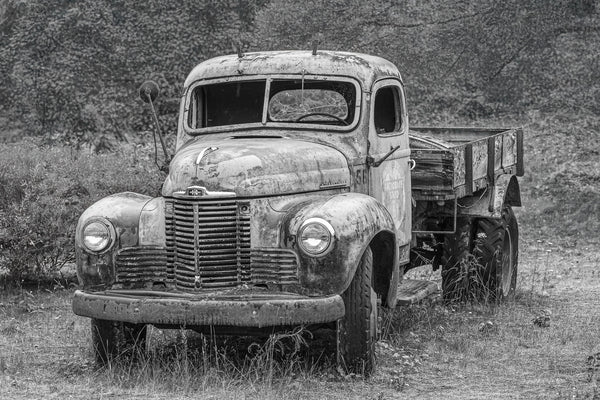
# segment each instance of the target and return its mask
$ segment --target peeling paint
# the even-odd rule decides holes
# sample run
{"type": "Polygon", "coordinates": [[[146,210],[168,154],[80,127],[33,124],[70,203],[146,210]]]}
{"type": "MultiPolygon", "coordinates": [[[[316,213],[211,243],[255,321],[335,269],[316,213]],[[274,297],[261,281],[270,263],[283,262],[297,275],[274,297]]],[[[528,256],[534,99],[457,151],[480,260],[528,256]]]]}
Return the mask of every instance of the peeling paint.
{"type": "Polygon", "coordinates": [[[230,139],[218,139],[211,136],[202,136],[189,143],[176,154],[171,164],[169,175],[163,187],[163,196],[171,196],[174,192],[184,190],[193,184],[202,186],[212,191],[230,191],[241,197],[267,196],[316,191],[321,190],[321,186],[333,183],[345,186],[350,186],[350,180],[348,164],[342,153],[330,147],[304,141],[279,138],[257,140],[252,138],[230,139]],[[218,149],[206,155],[197,171],[194,162],[199,152],[210,144],[218,149]]]}
{"type": "Polygon", "coordinates": [[[265,295],[240,292],[233,298],[226,295],[222,297],[218,295],[212,297],[204,296],[157,297],[148,292],[146,297],[139,297],[139,292],[109,291],[92,293],[78,290],[74,294],[73,310],[75,314],[88,317],[137,323],[163,324],[173,326],[205,326],[210,325],[223,326],[252,327],[283,326],[297,324],[299,320],[309,324],[323,323],[336,320],[344,316],[345,311],[343,301],[339,295],[315,298],[286,293],[272,293],[265,295]]]}
{"type": "Polygon", "coordinates": [[[383,134],[374,127],[373,93],[389,84],[402,89],[400,73],[392,63],[376,56],[340,52],[280,51],[218,57],[199,64],[186,79],[181,106],[176,151],[160,197],[153,199],[130,192],[107,197],[92,205],[81,217],[76,230],[77,273],[85,291],[76,291],[72,309],[79,315],[103,319],[170,326],[208,326],[262,327],[331,322],[344,317],[344,305],[340,296],[350,284],[362,254],[371,244],[379,257],[373,271],[379,281],[375,288],[388,304],[395,304],[396,285],[401,278],[399,261],[408,262],[410,250],[413,184],[425,193],[425,201],[455,199],[472,179],[475,190],[496,180],[495,191],[472,206],[471,211],[486,207],[495,217],[505,201],[521,202],[515,176],[489,174],[488,165],[510,171],[521,156],[516,150],[523,133],[496,131],[478,142],[458,137],[473,134],[469,131],[436,131],[409,138],[407,124],[402,124],[402,131],[383,134]],[[186,100],[190,86],[207,79],[240,80],[247,76],[274,79],[281,77],[313,75],[327,81],[332,76],[352,82],[356,98],[352,124],[283,127],[267,124],[266,115],[252,127],[188,129],[184,121],[186,100]],[[309,218],[320,218],[333,228],[333,246],[320,256],[305,255],[298,243],[299,227],[309,218]],[[82,226],[91,218],[104,218],[114,226],[116,236],[111,247],[97,255],[82,246],[82,226]],[[387,156],[391,156],[377,168],[366,160],[387,156]],[[408,158],[418,161],[411,180],[408,158]]]}
{"type": "Polygon", "coordinates": [[[319,50],[316,56],[312,55],[312,51],[281,51],[245,53],[241,60],[236,54],[214,58],[203,62],[193,69],[186,80],[185,87],[189,86],[194,82],[202,79],[206,79],[240,75],[280,74],[284,71],[291,74],[297,74],[342,75],[355,77],[364,83],[364,89],[368,91],[374,81],[383,77],[395,76],[400,77],[398,70],[392,63],[382,58],[370,55],[354,53],[338,52],[319,50]]]}

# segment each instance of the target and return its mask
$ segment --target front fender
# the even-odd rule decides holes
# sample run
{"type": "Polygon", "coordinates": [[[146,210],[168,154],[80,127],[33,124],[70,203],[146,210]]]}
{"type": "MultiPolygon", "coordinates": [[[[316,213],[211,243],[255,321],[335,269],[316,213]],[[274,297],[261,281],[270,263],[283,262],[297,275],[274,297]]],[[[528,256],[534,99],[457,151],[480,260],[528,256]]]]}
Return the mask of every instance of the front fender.
{"type": "Polygon", "coordinates": [[[75,234],[75,245],[78,279],[85,288],[95,286],[103,286],[114,282],[114,259],[115,253],[118,248],[138,245],[138,234],[140,215],[144,205],[150,201],[151,197],[130,192],[125,192],[106,197],[96,202],[85,211],[79,219],[75,234]],[[88,220],[98,218],[107,219],[113,225],[115,232],[115,237],[110,248],[98,254],[88,250],[83,246],[82,237],[83,228],[88,220]]]}
{"type": "Polygon", "coordinates": [[[383,232],[394,234],[394,222],[389,213],[382,204],[372,197],[366,195],[354,193],[346,193],[337,195],[305,205],[292,216],[288,225],[289,237],[295,241],[293,245],[300,257],[302,266],[299,273],[300,283],[312,293],[317,294],[340,294],[349,286],[361,257],[366,248],[378,233],[383,232]],[[316,217],[324,219],[331,224],[335,232],[333,250],[321,257],[314,257],[306,255],[299,247],[297,243],[297,234],[301,225],[305,220],[316,217]]]}

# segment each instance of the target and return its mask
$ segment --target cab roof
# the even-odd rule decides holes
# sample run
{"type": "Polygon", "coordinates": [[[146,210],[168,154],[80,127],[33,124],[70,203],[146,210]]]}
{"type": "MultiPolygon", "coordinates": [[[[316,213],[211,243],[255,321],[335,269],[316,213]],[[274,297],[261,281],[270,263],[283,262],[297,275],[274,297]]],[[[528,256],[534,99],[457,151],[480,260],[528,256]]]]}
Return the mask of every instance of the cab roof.
{"type": "Polygon", "coordinates": [[[269,75],[280,74],[332,75],[352,77],[359,80],[363,88],[368,90],[375,81],[384,78],[393,77],[401,79],[400,73],[394,64],[380,57],[356,53],[319,50],[315,56],[311,51],[297,50],[293,51],[277,51],[244,53],[241,58],[237,54],[218,57],[207,60],[197,65],[188,76],[185,83],[186,88],[193,83],[199,80],[235,76],[269,75]]]}

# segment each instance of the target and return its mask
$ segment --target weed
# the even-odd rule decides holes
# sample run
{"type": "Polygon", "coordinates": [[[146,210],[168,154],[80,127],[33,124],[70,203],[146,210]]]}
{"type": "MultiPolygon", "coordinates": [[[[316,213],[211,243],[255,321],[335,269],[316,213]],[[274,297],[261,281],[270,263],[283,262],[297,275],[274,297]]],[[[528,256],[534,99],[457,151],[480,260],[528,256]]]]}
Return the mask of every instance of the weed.
{"type": "Polygon", "coordinates": [[[109,361],[106,366],[96,370],[97,375],[124,388],[160,384],[162,390],[172,390],[192,392],[222,384],[223,386],[243,382],[270,389],[294,376],[310,375],[314,373],[314,362],[303,359],[306,355],[307,339],[312,339],[312,334],[302,327],[290,331],[271,334],[264,341],[257,338],[229,338],[200,334],[185,329],[169,332],[151,329],[150,340],[151,344],[149,352],[141,352],[132,357],[118,357],[109,361]]]}
{"type": "Polygon", "coordinates": [[[450,286],[453,287],[453,299],[449,300],[456,302],[460,301],[484,304],[492,303],[495,299],[496,295],[492,289],[491,277],[486,273],[486,269],[474,254],[470,253],[460,260],[454,267],[454,273],[451,279],[450,286]]]}

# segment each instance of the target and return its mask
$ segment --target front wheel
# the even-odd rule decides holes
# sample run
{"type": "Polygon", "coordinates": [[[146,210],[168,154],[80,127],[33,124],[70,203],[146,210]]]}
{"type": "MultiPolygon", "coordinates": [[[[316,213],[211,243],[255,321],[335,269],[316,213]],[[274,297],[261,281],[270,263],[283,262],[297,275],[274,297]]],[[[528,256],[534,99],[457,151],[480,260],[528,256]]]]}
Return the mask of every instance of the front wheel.
{"type": "Polygon", "coordinates": [[[518,224],[511,207],[504,206],[501,219],[482,219],[478,221],[475,242],[474,255],[483,267],[483,282],[493,300],[501,300],[513,295],[516,287],[518,267],[518,224]]]}
{"type": "Polygon", "coordinates": [[[368,375],[373,371],[375,360],[375,345],[377,338],[377,301],[376,294],[373,288],[372,270],[373,266],[373,257],[371,249],[368,247],[363,254],[350,286],[342,295],[345,306],[345,317],[338,322],[337,338],[338,344],[338,362],[347,372],[368,375]]]}
{"type": "Polygon", "coordinates": [[[145,324],[135,324],[115,321],[96,319],[92,319],[91,324],[93,349],[97,363],[101,365],[106,365],[118,358],[130,358],[138,356],[145,350],[147,329],[145,324]]]}

